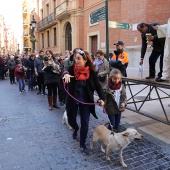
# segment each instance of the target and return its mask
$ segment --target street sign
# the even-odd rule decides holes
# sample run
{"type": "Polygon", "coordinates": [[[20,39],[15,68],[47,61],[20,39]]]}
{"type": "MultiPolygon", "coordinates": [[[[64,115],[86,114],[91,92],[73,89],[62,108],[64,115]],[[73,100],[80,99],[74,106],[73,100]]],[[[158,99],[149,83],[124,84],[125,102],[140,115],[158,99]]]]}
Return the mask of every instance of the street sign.
{"type": "Polygon", "coordinates": [[[109,27],[112,28],[126,29],[129,30],[131,27],[129,23],[117,22],[113,21],[109,21],[109,27]]]}
{"type": "Polygon", "coordinates": [[[105,20],[106,16],[105,18],[105,6],[101,8],[99,8],[99,9],[95,11],[90,14],[90,23],[93,24],[102,20],[105,20]]]}

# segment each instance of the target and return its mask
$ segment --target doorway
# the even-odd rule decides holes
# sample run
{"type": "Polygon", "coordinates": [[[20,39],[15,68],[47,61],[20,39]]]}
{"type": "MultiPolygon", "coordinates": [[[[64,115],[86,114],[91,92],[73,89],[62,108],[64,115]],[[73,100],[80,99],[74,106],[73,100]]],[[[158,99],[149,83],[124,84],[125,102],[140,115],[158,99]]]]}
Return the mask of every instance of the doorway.
{"type": "Polygon", "coordinates": [[[91,36],[91,54],[94,55],[95,55],[98,49],[97,42],[97,35],[93,36],[91,36]]]}
{"type": "Polygon", "coordinates": [[[65,50],[67,50],[71,51],[72,49],[72,33],[71,24],[68,22],[66,26],[65,35],[65,50]]]}

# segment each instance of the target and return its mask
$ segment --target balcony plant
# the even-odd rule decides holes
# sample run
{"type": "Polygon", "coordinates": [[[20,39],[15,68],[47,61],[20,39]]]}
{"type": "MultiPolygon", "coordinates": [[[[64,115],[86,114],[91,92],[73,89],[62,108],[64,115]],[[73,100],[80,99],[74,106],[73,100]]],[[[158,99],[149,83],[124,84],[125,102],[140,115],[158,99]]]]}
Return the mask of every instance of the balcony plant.
{"type": "Polygon", "coordinates": [[[32,43],[37,42],[39,41],[35,38],[31,38],[30,40],[32,43]]]}

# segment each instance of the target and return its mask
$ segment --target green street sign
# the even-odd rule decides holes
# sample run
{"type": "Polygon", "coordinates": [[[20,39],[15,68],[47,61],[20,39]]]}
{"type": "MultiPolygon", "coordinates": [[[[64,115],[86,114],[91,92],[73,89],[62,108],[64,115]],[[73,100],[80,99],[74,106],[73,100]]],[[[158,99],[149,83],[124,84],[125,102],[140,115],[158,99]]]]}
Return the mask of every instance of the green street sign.
{"type": "Polygon", "coordinates": [[[126,29],[129,30],[131,27],[129,23],[117,22],[113,21],[109,21],[109,27],[112,28],[126,29]]]}
{"type": "Polygon", "coordinates": [[[105,18],[105,6],[103,7],[98,9],[90,14],[90,23],[93,24],[102,20],[105,20],[106,16],[105,18]]]}

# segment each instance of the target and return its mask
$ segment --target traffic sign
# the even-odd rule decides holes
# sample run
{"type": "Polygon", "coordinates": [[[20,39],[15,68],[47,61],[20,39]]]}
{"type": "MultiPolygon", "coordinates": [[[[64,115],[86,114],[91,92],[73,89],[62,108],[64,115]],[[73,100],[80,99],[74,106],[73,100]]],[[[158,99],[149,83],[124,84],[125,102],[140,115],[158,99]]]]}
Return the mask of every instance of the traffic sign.
{"type": "Polygon", "coordinates": [[[95,11],[90,14],[90,23],[93,24],[102,20],[105,20],[106,16],[105,18],[105,6],[101,8],[99,8],[99,9],[95,11]]]}
{"type": "Polygon", "coordinates": [[[109,21],[109,27],[112,28],[126,29],[129,30],[131,27],[129,23],[117,22],[113,21],[109,21]]]}

